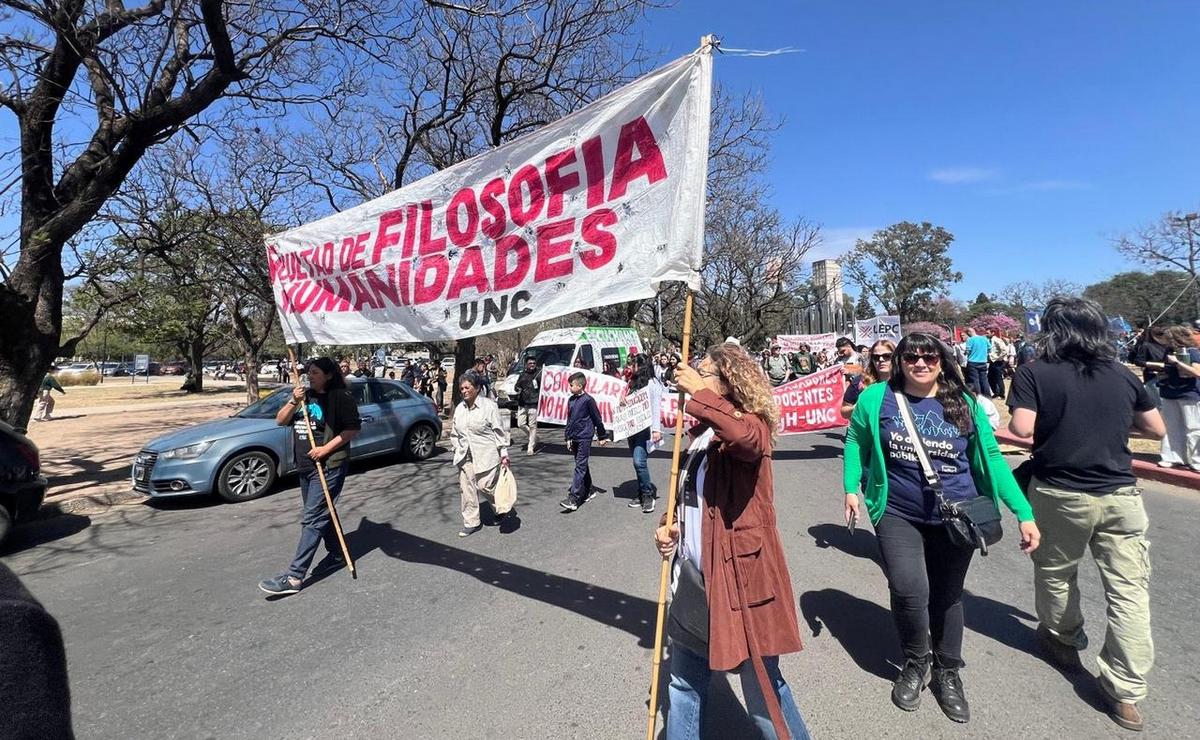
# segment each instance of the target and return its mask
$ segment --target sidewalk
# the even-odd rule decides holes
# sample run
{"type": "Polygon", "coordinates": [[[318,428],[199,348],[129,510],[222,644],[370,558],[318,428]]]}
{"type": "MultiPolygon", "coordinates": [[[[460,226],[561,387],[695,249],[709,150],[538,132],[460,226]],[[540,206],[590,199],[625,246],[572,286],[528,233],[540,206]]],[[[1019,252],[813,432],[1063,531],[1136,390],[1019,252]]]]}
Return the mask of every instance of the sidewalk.
{"type": "MultiPolygon", "coordinates": [[[[1132,465],[1134,474],[1140,479],[1151,480],[1200,491],[1200,474],[1187,469],[1169,468],[1160,468],[1155,461],[1146,459],[1135,454],[1132,465]]],[[[1024,449],[1032,448],[1031,441],[1018,438],[1002,427],[994,433],[998,442],[1024,449]]]]}

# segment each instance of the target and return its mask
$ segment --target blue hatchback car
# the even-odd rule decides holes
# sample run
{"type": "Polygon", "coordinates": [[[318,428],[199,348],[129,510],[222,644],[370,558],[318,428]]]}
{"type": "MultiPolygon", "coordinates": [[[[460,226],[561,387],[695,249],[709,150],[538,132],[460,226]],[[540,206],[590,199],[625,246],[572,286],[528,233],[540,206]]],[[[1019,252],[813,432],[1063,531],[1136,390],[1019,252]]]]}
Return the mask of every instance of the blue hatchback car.
{"type": "MultiPolygon", "coordinates": [[[[213,494],[231,503],[259,498],[271,490],[278,477],[295,471],[293,452],[294,437],[289,428],[276,425],[275,415],[291,395],[291,386],[285,386],[230,417],[202,423],[155,438],[138,453],[131,468],[133,489],[153,497],[213,494]]],[[[400,382],[370,378],[349,378],[347,386],[356,400],[362,422],[362,430],[351,444],[350,458],[358,459],[400,452],[417,461],[429,458],[434,452],[443,427],[432,401],[400,382]]]]}

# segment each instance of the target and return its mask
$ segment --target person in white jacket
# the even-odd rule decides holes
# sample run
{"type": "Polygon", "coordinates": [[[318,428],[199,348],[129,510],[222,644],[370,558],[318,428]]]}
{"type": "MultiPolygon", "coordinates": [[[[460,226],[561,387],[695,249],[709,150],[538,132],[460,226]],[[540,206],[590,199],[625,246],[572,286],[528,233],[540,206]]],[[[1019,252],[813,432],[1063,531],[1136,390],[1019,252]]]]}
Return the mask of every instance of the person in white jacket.
{"type": "Polygon", "coordinates": [[[463,526],[459,533],[460,538],[470,536],[482,528],[479,511],[479,494],[494,497],[502,468],[509,465],[508,451],[509,439],[507,427],[503,422],[496,402],[480,394],[482,382],[472,373],[468,372],[460,378],[459,383],[462,399],[454,411],[450,436],[453,450],[453,463],[459,472],[463,526]]]}

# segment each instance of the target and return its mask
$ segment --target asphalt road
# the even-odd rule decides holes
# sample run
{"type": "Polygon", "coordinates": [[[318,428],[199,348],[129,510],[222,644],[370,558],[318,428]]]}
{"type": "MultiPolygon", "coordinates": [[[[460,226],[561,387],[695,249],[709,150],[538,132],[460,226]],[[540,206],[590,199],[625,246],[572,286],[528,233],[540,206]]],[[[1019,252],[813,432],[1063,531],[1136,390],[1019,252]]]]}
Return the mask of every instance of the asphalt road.
{"type": "MultiPolygon", "coordinates": [[[[604,449],[594,462],[595,483],[607,490],[573,515],[556,506],[569,480],[570,462],[560,446],[533,457],[513,456],[520,486],[519,529],[502,532],[493,527],[460,541],[457,491],[447,453],[421,464],[387,461],[353,469],[340,509],[360,569],[357,581],[340,572],[287,599],[267,601],[255,584],[286,567],[298,535],[298,495],[294,484],[263,500],[232,506],[207,502],[122,506],[95,517],[61,517],[21,531],[4,558],[60,621],[67,641],[76,731],[81,738],[627,738],[643,737],[659,567],[650,535],[657,518],[625,507],[634,485],[627,449],[604,449]]],[[[776,456],[777,504],[807,649],[781,661],[814,737],[1088,738],[1129,736],[1091,706],[1097,694],[1091,681],[1071,682],[1038,658],[1032,613],[1031,567],[1017,549],[1010,517],[1007,536],[989,558],[976,560],[968,579],[965,679],[974,719],[964,728],[944,718],[928,693],[920,710],[908,715],[891,706],[888,694],[899,655],[872,533],[861,529],[851,538],[839,523],[840,440],[834,434],[786,438],[776,456]]],[[[1196,550],[1200,494],[1152,484],[1145,495],[1153,523],[1153,616],[1158,660],[1145,710],[1149,737],[1200,738],[1196,550]]],[[[753,737],[739,706],[737,679],[714,681],[706,736],[716,738],[753,737]]],[[[1092,645],[1085,657],[1090,668],[1102,639],[1103,607],[1096,570],[1089,565],[1080,573],[1092,645]]],[[[665,490],[670,458],[662,453],[651,461],[653,474],[665,490]]]]}

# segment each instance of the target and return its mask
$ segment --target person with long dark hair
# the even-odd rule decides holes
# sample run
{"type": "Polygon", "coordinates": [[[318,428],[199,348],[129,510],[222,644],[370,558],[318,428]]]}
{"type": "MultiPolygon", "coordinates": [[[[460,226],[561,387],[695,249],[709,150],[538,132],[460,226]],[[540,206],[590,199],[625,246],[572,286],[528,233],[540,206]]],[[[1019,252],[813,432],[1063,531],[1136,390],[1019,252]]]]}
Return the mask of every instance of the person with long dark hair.
{"type": "Polygon", "coordinates": [[[1039,359],[1016,370],[1009,399],[1013,411],[1009,428],[1016,436],[1033,439],[1032,474],[1027,490],[1037,521],[1044,529],[1044,545],[1033,554],[1035,599],[1040,643],[1048,658],[1062,669],[1074,672],[1082,669],[1078,650],[1087,645],[1077,577],[1079,563],[1089,550],[1100,571],[1108,609],[1107,635],[1098,659],[1101,687],[1108,700],[1109,717],[1125,729],[1142,730],[1144,721],[1138,706],[1148,693],[1146,677],[1153,664],[1153,646],[1150,629],[1148,519],[1133,470],[1128,438],[1131,426],[1156,439],[1165,436],[1163,421],[1146,387],[1118,361],[1109,337],[1107,317],[1096,302],[1080,298],[1050,300],[1043,317],[1039,359]]]}
{"type": "Polygon", "coordinates": [[[680,514],[671,528],[662,521],[654,536],[661,556],[668,559],[678,550],[668,631],[671,641],[669,699],[666,734],[669,740],[700,739],[708,690],[713,671],[738,671],[749,715],[763,737],[808,740],[808,732],[790,688],[779,670],[779,656],[801,650],[796,605],[776,519],[773,488],[772,452],[780,415],[762,366],[739,346],[727,343],[710,348],[697,369],[680,362],[675,371],[679,388],[691,395],[685,410],[701,423],[679,483],[680,514]]]}
{"type": "Polygon", "coordinates": [[[913,444],[924,442],[947,501],[964,501],[985,495],[1009,508],[1019,520],[1020,548],[1027,553],[1037,550],[1040,535],[1030,508],[1000,452],[986,414],[961,377],[951,349],[932,335],[916,333],[905,336],[896,347],[897,362],[887,383],[876,383],[864,389],[852,414],[845,444],[844,469],[845,514],[848,525],[860,520],[860,489],[877,536],[888,582],[892,615],[899,633],[905,661],[891,693],[893,703],[905,711],[917,710],[926,683],[945,714],[954,722],[968,722],[970,714],[961,675],[964,620],[962,602],[963,584],[975,550],[954,544],[941,520],[938,496],[927,482],[913,444]],[[910,407],[920,441],[912,439],[900,410],[900,393],[910,407]]]}
{"type": "Polygon", "coordinates": [[[648,465],[648,457],[653,448],[662,442],[661,411],[661,404],[664,387],[655,375],[652,361],[649,356],[642,354],[632,356],[630,364],[634,369],[627,391],[632,394],[645,389],[649,397],[650,413],[650,426],[627,438],[638,486],[638,497],[630,501],[629,508],[640,507],[643,513],[653,513],[658,491],[652,480],[648,465]]]}
{"type": "Polygon", "coordinates": [[[342,489],[347,469],[349,446],[362,428],[356,403],[336,362],[325,356],[309,362],[307,373],[310,386],[297,385],[292,391],[292,397],[276,412],[277,425],[294,427],[294,452],[303,504],[300,539],[291,565],[283,574],[259,583],[260,590],[273,595],[295,594],[299,591],[320,543],[323,539],[328,553],[313,572],[331,572],[346,565],[332,525],[317,469],[322,464],[331,500],[336,501],[342,489]],[[307,425],[301,403],[307,408],[307,425]]]}
{"type": "Polygon", "coordinates": [[[863,373],[856,382],[849,382],[844,391],[840,412],[843,418],[849,419],[856,403],[862,392],[866,387],[877,382],[886,382],[890,379],[895,362],[895,343],[887,339],[878,339],[864,354],[866,361],[863,373]]]}

